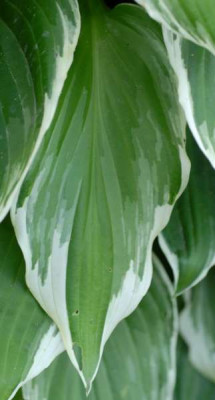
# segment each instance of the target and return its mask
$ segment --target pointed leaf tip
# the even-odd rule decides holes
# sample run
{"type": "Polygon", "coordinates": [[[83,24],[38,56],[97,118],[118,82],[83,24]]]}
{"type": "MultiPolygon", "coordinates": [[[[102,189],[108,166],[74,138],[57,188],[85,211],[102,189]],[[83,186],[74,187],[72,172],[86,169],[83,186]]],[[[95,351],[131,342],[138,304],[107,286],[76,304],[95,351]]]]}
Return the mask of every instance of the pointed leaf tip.
{"type": "MultiPolygon", "coordinates": [[[[99,399],[108,400],[140,400],[144,399],[151,400],[172,400],[176,369],[176,347],[177,325],[178,319],[176,301],[173,295],[173,290],[166,274],[159,262],[155,258],[154,263],[155,271],[150,289],[143,301],[129,318],[120,323],[105,347],[104,354],[98,374],[92,386],[88,399],[93,400],[99,399]]],[[[86,395],[82,383],[65,352],[56,359],[52,365],[42,374],[37,378],[25,385],[23,391],[25,400],[86,400],[86,395]]]]}
{"type": "Polygon", "coordinates": [[[59,327],[68,353],[88,389],[96,375],[106,342],[119,322],[133,312],[149,288],[152,276],[152,260],[151,252],[154,239],[167,223],[175,201],[184,189],[189,175],[189,164],[185,150],[185,121],[178,101],[175,77],[169,63],[160,28],[140,7],[121,5],[112,10],[102,10],[101,18],[93,18],[92,13],[86,14],[73,64],[64,88],[55,119],[35,162],[27,177],[12,215],[17,237],[25,257],[27,283],[34,295],[59,327]]]}

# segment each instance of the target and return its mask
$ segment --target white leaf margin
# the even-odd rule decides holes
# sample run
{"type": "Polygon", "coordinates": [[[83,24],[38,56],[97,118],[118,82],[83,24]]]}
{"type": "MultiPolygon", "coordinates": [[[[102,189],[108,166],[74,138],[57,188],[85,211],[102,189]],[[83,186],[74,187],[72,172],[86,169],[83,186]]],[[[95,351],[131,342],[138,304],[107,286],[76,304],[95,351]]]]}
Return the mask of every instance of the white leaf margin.
{"type": "MultiPolygon", "coordinates": [[[[172,312],[173,316],[172,335],[170,339],[169,345],[170,353],[169,351],[170,361],[168,375],[167,377],[168,387],[161,388],[161,397],[164,398],[163,392],[165,392],[165,400],[172,400],[175,387],[176,380],[177,366],[177,355],[176,351],[178,338],[179,326],[179,320],[178,309],[176,299],[174,295],[174,290],[172,284],[163,267],[155,255],[154,260],[156,263],[156,267],[159,273],[161,279],[168,292],[172,302],[172,312]]],[[[22,389],[23,395],[24,400],[39,400],[39,386],[35,383],[29,382],[28,385],[24,385],[22,389]]]]}
{"type": "MultiPolygon", "coordinates": [[[[156,208],[154,214],[154,225],[147,246],[147,253],[143,277],[139,278],[137,266],[140,255],[137,254],[137,260],[131,260],[129,269],[125,275],[121,285],[121,289],[111,300],[106,316],[100,350],[99,360],[93,376],[90,382],[86,382],[83,374],[79,367],[73,348],[73,344],[70,333],[68,315],[66,300],[66,280],[67,258],[69,246],[69,241],[62,245],[60,242],[60,226],[55,231],[52,247],[53,254],[50,254],[49,261],[48,275],[44,284],[38,282],[38,267],[36,264],[32,270],[32,260],[31,247],[27,231],[27,217],[28,197],[26,197],[23,206],[17,209],[14,203],[11,212],[11,217],[18,242],[22,250],[26,264],[26,281],[29,288],[40,304],[54,321],[60,330],[65,347],[73,364],[78,372],[85,386],[88,394],[90,392],[93,380],[95,379],[101,360],[105,344],[113,331],[120,322],[134,311],[142,299],[146,295],[151,283],[153,270],[152,261],[152,247],[154,240],[167,224],[169,220],[174,204],[165,204],[156,208]],[[53,299],[52,288],[55,284],[58,288],[58,298],[53,299]],[[61,260],[61,274],[59,277],[58,266],[58,260],[61,260]],[[50,307],[47,311],[47,303],[50,307]]],[[[179,158],[181,162],[181,186],[177,195],[175,201],[179,198],[187,185],[190,171],[190,162],[183,147],[179,144],[179,158]]],[[[144,239],[142,234],[140,234],[139,241],[141,250],[141,244],[144,239]]],[[[42,179],[43,171],[41,171],[38,180],[42,179]]]]}
{"type": "Polygon", "coordinates": [[[188,77],[188,72],[185,66],[182,54],[182,48],[181,50],[183,39],[181,35],[172,33],[170,30],[163,27],[163,34],[164,40],[168,53],[170,62],[173,69],[178,79],[178,89],[179,101],[185,113],[186,119],[192,133],[200,149],[210,162],[213,168],[215,168],[215,151],[208,137],[207,132],[207,122],[205,121],[198,127],[195,120],[194,107],[192,95],[191,88],[188,77]],[[204,134],[206,144],[203,144],[202,139],[200,133],[204,134]]]}
{"type": "Polygon", "coordinates": [[[52,324],[46,333],[41,340],[38,348],[34,356],[34,361],[33,359],[32,365],[27,375],[24,380],[19,383],[10,396],[7,400],[12,400],[15,396],[19,389],[23,387],[26,383],[30,381],[41,373],[44,369],[48,368],[55,358],[65,350],[62,342],[60,334],[57,329],[55,324],[52,324]]]}
{"type": "Polygon", "coordinates": [[[210,345],[211,341],[210,337],[207,337],[206,332],[203,325],[198,324],[198,328],[195,324],[192,317],[191,303],[192,301],[192,291],[187,293],[185,298],[186,304],[184,309],[181,313],[179,321],[180,327],[180,332],[184,340],[187,344],[189,349],[188,355],[191,363],[199,372],[199,373],[204,375],[205,377],[215,383],[215,363],[214,342],[213,345],[213,350],[210,345]]]}
{"type": "MultiPolygon", "coordinates": [[[[175,290],[177,289],[178,281],[179,281],[180,269],[180,261],[176,253],[173,252],[164,236],[162,232],[161,232],[158,238],[159,245],[167,260],[172,269],[174,278],[174,284],[175,290]]],[[[177,296],[179,296],[184,293],[185,293],[193,287],[195,286],[203,280],[208,274],[210,270],[215,264],[215,253],[214,255],[210,262],[206,262],[203,268],[202,272],[199,273],[198,277],[194,280],[192,284],[190,285],[185,289],[181,291],[177,292],[177,296]]]]}
{"type": "Polygon", "coordinates": [[[204,27],[205,26],[201,26],[201,31],[204,32],[204,40],[201,40],[198,35],[192,34],[187,31],[177,20],[173,14],[163,0],[158,0],[158,4],[157,8],[153,3],[153,0],[135,0],[138,4],[145,8],[150,17],[159,23],[168,30],[169,30],[175,34],[179,33],[182,37],[195,43],[209,50],[211,53],[215,55],[215,48],[211,44],[210,40],[207,40],[208,34],[204,27]],[[160,11],[157,9],[160,8],[160,11]]]}
{"type": "Polygon", "coordinates": [[[62,26],[64,34],[64,43],[62,55],[60,53],[56,55],[56,66],[55,77],[53,83],[51,96],[49,97],[47,93],[45,95],[43,119],[34,148],[25,168],[19,181],[14,188],[5,205],[0,211],[0,223],[1,223],[10,210],[14,201],[18,196],[20,190],[24,180],[32,164],[47,131],[54,117],[60,95],[62,91],[68,72],[73,62],[74,54],[79,38],[81,26],[81,19],[78,4],[76,0],[69,0],[70,5],[76,21],[76,27],[74,27],[57,2],[57,6],[60,18],[62,22],[62,26]]]}

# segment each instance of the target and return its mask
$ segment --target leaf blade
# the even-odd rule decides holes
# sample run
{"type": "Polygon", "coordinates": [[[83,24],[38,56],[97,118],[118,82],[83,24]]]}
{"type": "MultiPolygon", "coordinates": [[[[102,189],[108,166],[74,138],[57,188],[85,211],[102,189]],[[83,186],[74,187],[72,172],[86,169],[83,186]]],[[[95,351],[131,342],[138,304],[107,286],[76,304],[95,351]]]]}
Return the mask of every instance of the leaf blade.
{"type": "Polygon", "coordinates": [[[209,400],[214,398],[215,389],[215,385],[206,379],[195,370],[192,366],[188,358],[188,352],[184,343],[181,338],[178,345],[178,365],[177,370],[178,370],[176,387],[175,391],[175,395],[174,400],[185,400],[189,398],[189,400],[200,400],[203,398],[209,400]]]}
{"type": "Polygon", "coordinates": [[[119,321],[131,313],[148,290],[152,274],[151,249],[154,238],[167,222],[174,203],[186,184],[189,172],[189,164],[184,148],[184,121],[175,91],[175,78],[170,69],[159,26],[149,19],[143,10],[135,6],[121,6],[111,11],[104,9],[87,8],[85,3],[83,7],[83,24],[75,59],[67,81],[53,126],[21,193],[17,206],[13,211],[13,220],[18,240],[25,257],[27,268],[27,282],[34,295],[60,328],[68,352],[86,385],[90,386],[96,374],[105,343],[119,321]],[[80,65],[88,65],[83,71],[80,65]],[[152,157],[156,162],[151,165],[152,157]]]}
{"type": "Polygon", "coordinates": [[[61,339],[56,327],[40,308],[37,303],[28,290],[25,284],[24,273],[24,261],[14,235],[12,227],[7,218],[0,226],[0,252],[1,256],[0,269],[1,280],[0,283],[0,349],[1,353],[0,366],[0,395],[2,400],[8,400],[13,398],[20,387],[26,382],[34,377],[47,367],[58,354],[63,351],[61,339]]]}
{"type": "Polygon", "coordinates": [[[3,0],[1,6],[0,40],[1,52],[1,75],[0,98],[1,112],[0,119],[1,147],[2,151],[1,157],[0,196],[0,219],[3,220],[16,196],[46,132],[52,121],[63,85],[66,76],[73,59],[73,55],[78,39],[80,24],[79,12],[76,0],[59,0],[44,2],[27,2],[23,0],[18,3],[14,0],[10,2],[3,0]]]}
{"type": "Polygon", "coordinates": [[[159,242],[162,250],[166,256],[173,270],[175,278],[175,287],[177,294],[179,294],[195,285],[205,277],[215,262],[214,245],[214,241],[215,221],[213,216],[214,212],[215,190],[214,192],[215,178],[215,173],[208,161],[201,152],[193,139],[189,130],[187,131],[187,151],[191,161],[192,167],[190,178],[187,188],[178,201],[174,209],[168,225],[161,234],[159,238],[159,242]]]}
{"type": "MultiPolygon", "coordinates": [[[[105,400],[129,400],[151,399],[168,400],[172,398],[175,376],[175,359],[177,328],[177,311],[176,302],[173,296],[173,291],[166,275],[158,261],[154,259],[155,269],[152,285],[147,295],[134,313],[119,325],[107,344],[98,374],[89,397],[90,400],[101,398],[105,400]]],[[[25,386],[23,390],[25,400],[38,400],[42,398],[49,400],[70,400],[74,399],[79,400],[86,399],[85,391],[76,372],[65,353],[58,358],[47,371],[25,386]]]]}
{"type": "Polygon", "coordinates": [[[187,344],[189,349],[189,357],[191,362],[196,369],[208,379],[215,383],[215,366],[213,354],[214,354],[214,316],[213,307],[214,291],[213,289],[215,273],[213,268],[204,280],[198,285],[191,290],[187,299],[186,306],[181,314],[180,321],[180,328],[182,336],[187,344]]]}
{"type": "Polygon", "coordinates": [[[160,0],[136,0],[139,4],[145,7],[150,16],[172,31],[181,35],[185,38],[194,42],[206,48],[214,54],[215,54],[215,31],[213,22],[215,17],[214,7],[213,3],[209,0],[204,1],[204,3],[200,0],[192,0],[188,2],[186,0],[173,2],[170,0],[158,1],[160,0]]]}
{"type": "Polygon", "coordinates": [[[164,37],[171,64],[178,78],[178,89],[180,101],[185,113],[189,127],[197,143],[214,168],[215,166],[215,140],[214,131],[215,126],[214,117],[214,90],[213,92],[214,83],[215,57],[209,51],[181,38],[179,35],[174,36],[169,30],[163,29],[164,37]]]}

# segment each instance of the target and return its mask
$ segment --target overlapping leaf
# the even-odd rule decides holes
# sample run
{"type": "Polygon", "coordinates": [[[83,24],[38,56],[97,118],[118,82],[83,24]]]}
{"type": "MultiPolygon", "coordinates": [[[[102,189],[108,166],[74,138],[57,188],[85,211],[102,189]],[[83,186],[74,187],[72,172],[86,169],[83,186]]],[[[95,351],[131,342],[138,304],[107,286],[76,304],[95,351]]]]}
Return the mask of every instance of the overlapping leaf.
{"type": "Polygon", "coordinates": [[[177,203],[174,209],[169,223],[160,236],[160,245],[168,260],[173,270],[175,278],[175,287],[178,294],[189,287],[193,286],[206,276],[209,270],[215,263],[215,187],[215,172],[194,141],[188,130],[187,141],[188,144],[187,149],[192,165],[189,183],[185,191],[177,203]]]}
{"type": "Polygon", "coordinates": [[[18,245],[11,225],[9,220],[5,220],[0,226],[0,356],[0,396],[1,400],[7,400],[12,399],[20,386],[28,380],[33,378],[49,365],[52,361],[63,349],[60,337],[56,327],[39,306],[28,290],[25,284],[24,274],[25,270],[23,257],[18,245]]]}
{"type": "Polygon", "coordinates": [[[69,74],[54,122],[34,165],[24,184],[13,218],[17,236],[25,257],[27,268],[27,282],[36,298],[57,324],[62,334],[66,348],[74,364],[79,371],[88,389],[96,373],[105,343],[118,322],[134,310],[148,289],[152,274],[151,249],[153,240],[167,222],[176,199],[186,185],[189,169],[189,165],[184,148],[184,121],[177,99],[175,77],[170,67],[159,26],[148,17],[140,7],[122,5],[110,11],[103,4],[91,0],[81,2],[82,12],[82,30],[73,65],[69,74]]]}
{"type": "MultiPolygon", "coordinates": [[[[93,400],[101,399],[106,400],[171,400],[173,391],[175,376],[175,361],[177,326],[177,318],[176,303],[173,297],[173,291],[161,266],[155,260],[155,272],[150,290],[135,312],[118,326],[107,344],[98,374],[88,399],[93,400]]],[[[83,400],[87,398],[84,388],[66,353],[56,359],[52,365],[42,374],[24,387],[24,400],[83,400]]]]}
{"type": "Polygon", "coordinates": [[[0,221],[6,215],[37,150],[45,133],[50,126],[66,76],[72,61],[80,27],[80,21],[77,0],[10,0],[1,0],[0,9],[0,221]]]}
{"type": "Polygon", "coordinates": [[[215,270],[213,268],[205,279],[201,283],[191,290],[189,298],[188,296],[186,307],[181,315],[181,331],[184,338],[189,347],[189,356],[192,363],[204,376],[215,382],[215,320],[214,315],[215,293],[214,289],[215,281],[215,270]]]}
{"type": "Polygon", "coordinates": [[[174,399],[177,400],[214,400],[215,396],[215,385],[206,379],[194,369],[188,359],[188,354],[187,349],[183,341],[180,339],[178,346],[178,351],[177,374],[177,382],[175,391],[175,395],[174,399]]]}
{"type": "Polygon", "coordinates": [[[175,35],[168,30],[164,29],[164,36],[171,63],[177,75],[179,84],[179,95],[180,101],[184,109],[189,126],[197,143],[214,168],[215,168],[215,115],[214,111],[215,97],[215,56],[205,49],[181,38],[180,35],[175,35]]]}
{"type": "Polygon", "coordinates": [[[215,9],[213,0],[160,0],[135,0],[140,4],[146,8],[151,17],[168,27],[175,32],[179,33],[187,39],[191,40],[200,45],[203,46],[215,54],[215,27],[214,23],[215,17],[215,9]]]}

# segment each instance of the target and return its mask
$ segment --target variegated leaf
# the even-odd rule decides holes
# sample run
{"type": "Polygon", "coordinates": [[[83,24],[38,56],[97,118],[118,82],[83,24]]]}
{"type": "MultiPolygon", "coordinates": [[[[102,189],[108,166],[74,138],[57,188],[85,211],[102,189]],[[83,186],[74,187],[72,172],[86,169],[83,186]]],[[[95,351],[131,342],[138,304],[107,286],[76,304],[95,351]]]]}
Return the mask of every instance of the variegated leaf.
{"type": "Polygon", "coordinates": [[[213,0],[135,0],[140,4],[145,7],[151,17],[169,28],[175,33],[179,33],[184,37],[206,48],[215,54],[215,27],[214,23],[215,17],[215,9],[213,0]]]}
{"type": "Polygon", "coordinates": [[[181,315],[181,332],[185,340],[189,347],[189,356],[192,363],[198,371],[208,378],[215,382],[215,320],[214,315],[215,293],[214,289],[215,283],[215,269],[213,268],[205,279],[201,283],[191,290],[188,297],[187,296],[186,306],[181,315]]]}
{"type": "Polygon", "coordinates": [[[205,49],[186,40],[182,39],[180,35],[175,35],[168,30],[164,29],[164,37],[171,63],[178,78],[179,86],[178,85],[179,98],[186,115],[187,121],[194,137],[199,146],[214,168],[215,168],[215,115],[214,111],[215,97],[215,56],[205,49]]]}
{"type": "Polygon", "coordinates": [[[80,28],[80,21],[77,0],[1,0],[0,9],[0,221],[6,215],[18,191],[30,165],[53,118],[57,103],[72,60],[80,28]]]}
{"type": "Polygon", "coordinates": [[[152,275],[151,250],[154,238],[167,223],[175,201],[186,185],[189,172],[189,163],[184,148],[185,133],[183,116],[177,99],[175,76],[170,67],[160,28],[139,6],[120,5],[111,11],[101,2],[89,0],[81,2],[82,20],[82,30],[74,62],[67,80],[55,119],[34,165],[24,184],[16,207],[13,211],[13,219],[18,240],[25,256],[27,272],[27,282],[34,295],[60,328],[67,351],[88,389],[96,374],[106,341],[118,323],[135,309],[149,287],[152,275]]]}
{"type": "Polygon", "coordinates": [[[174,399],[177,400],[214,400],[215,396],[215,385],[206,379],[200,374],[199,374],[191,364],[188,358],[188,354],[186,346],[182,340],[180,340],[178,346],[178,351],[177,374],[177,382],[175,390],[175,394],[174,399]]]}
{"type": "MultiPolygon", "coordinates": [[[[175,377],[175,365],[177,326],[177,309],[172,288],[161,265],[155,260],[155,271],[149,292],[132,315],[119,325],[107,344],[98,374],[93,385],[92,391],[88,398],[90,400],[172,400],[175,377]]],[[[25,400],[85,400],[87,397],[80,379],[65,353],[59,356],[49,368],[37,378],[25,385],[23,389],[25,400]]]]}
{"type": "Polygon", "coordinates": [[[167,258],[174,272],[176,293],[180,293],[188,288],[193,286],[205,277],[209,270],[215,263],[215,172],[196,144],[190,132],[188,130],[187,139],[187,149],[192,165],[189,183],[185,191],[175,206],[168,225],[161,234],[159,238],[159,242],[163,251],[167,258]]]}
{"type": "Polygon", "coordinates": [[[24,274],[25,270],[23,257],[16,240],[10,221],[7,219],[0,226],[0,400],[9,400],[13,398],[19,388],[26,382],[36,376],[47,367],[59,353],[63,351],[63,347],[60,336],[56,327],[45,313],[41,309],[27,288],[25,282],[24,274]]]}

